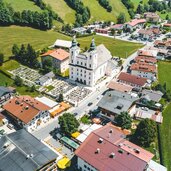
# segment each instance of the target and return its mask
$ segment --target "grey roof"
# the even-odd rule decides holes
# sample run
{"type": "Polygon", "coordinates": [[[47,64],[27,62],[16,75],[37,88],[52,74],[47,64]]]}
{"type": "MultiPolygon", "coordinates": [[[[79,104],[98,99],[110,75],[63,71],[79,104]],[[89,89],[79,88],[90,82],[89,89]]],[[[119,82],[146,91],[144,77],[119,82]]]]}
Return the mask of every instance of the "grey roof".
{"type": "MultiPolygon", "coordinates": [[[[97,58],[98,62],[97,66],[99,66],[110,60],[112,57],[112,56],[109,50],[102,44],[100,46],[99,44],[96,48],[97,52],[97,58]]],[[[91,52],[88,51],[84,53],[85,56],[89,56],[91,52]]]]}
{"type": "Polygon", "coordinates": [[[55,76],[53,72],[50,72],[45,75],[39,78],[38,81],[43,84],[44,83],[48,80],[54,77],[55,76]]]}
{"type": "Polygon", "coordinates": [[[159,91],[154,91],[145,89],[143,90],[142,91],[142,96],[149,100],[151,100],[155,102],[159,102],[163,95],[163,93],[159,91]]]}
{"type": "Polygon", "coordinates": [[[16,132],[3,136],[0,140],[0,170],[3,171],[31,171],[36,170],[41,167],[58,157],[59,156],[55,153],[40,141],[34,137],[34,136],[23,129],[16,132]],[[32,153],[32,157],[28,158],[28,155],[31,155],[32,153]],[[5,146],[6,144],[6,148],[4,148],[5,146]]]}
{"type": "Polygon", "coordinates": [[[11,93],[12,91],[6,87],[2,86],[0,86],[0,97],[8,93],[11,93]]]}
{"type": "Polygon", "coordinates": [[[132,95],[117,91],[113,90],[115,91],[110,91],[106,92],[106,93],[102,99],[101,99],[97,105],[98,105],[98,107],[102,108],[116,114],[120,114],[121,112],[128,111],[128,110],[137,99],[138,101],[138,98],[137,97],[133,97],[132,95]]]}
{"type": "Polygon", "coordinates": [[[63,40],[57,39],[54,44],[53,46],[63,47],[66,48],[70,48],[72,44],[72,42],[70,41],[63,40]]]}

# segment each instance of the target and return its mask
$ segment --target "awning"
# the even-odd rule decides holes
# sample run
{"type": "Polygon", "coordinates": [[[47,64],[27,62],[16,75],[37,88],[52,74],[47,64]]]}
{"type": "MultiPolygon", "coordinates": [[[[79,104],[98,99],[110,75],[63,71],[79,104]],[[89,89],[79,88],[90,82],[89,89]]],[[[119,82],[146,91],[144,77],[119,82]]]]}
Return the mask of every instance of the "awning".
{"type": "Polygon", "coordinates": [[[73,148],[76,149],[80,146],[72,140],[64,136],[64,137],[61,138],[60,140],[61,140],[68,145],[73,148]]]}
{"type": "Polygon", "coordinates": [[[71,135],[73,138],[77,138],[80,134],[81,133],[77,131],[77,132],[72,133],[71,135]]]}
{"type": "Polygon", "coordinates": [[[62,158],[62,159],[58,161],[57,166],[61,169],[67,169],[65,168],[70,167],[71,163],[70,159],[66,157],[62,158]]]}

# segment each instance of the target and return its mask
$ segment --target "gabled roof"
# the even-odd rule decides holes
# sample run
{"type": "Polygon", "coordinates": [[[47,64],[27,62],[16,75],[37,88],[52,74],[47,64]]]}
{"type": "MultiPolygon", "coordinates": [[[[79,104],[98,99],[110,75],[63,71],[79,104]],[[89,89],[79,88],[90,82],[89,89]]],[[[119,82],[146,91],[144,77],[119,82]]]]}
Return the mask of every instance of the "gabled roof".
{"type": "Polygon", "coordinates": [[[129,22],[127,24],[134,27],[135,26],[139,24],[145,23],[147,21],[144,19],[134,19],[129,22]]]}
{"type": "Polygon", "coordinates": [[[97,105],[99,107],[106,110],[118,115],[122,112],[128,111],[129,109],[136,100],[138,100],[138,98],[137,97],[133,97],[132,95],[117,91],[111,90],[113,91],[108,91],[99,102],[97,105]]]}
{"type": "Polygon", "coordinates": [[[18,96],[20,97],[15,97],[7,102],[3,107],[3,109],[4,109],[16,118],[20,120],[26,124],[28,123],[41,111],[49,110],[50,108],[50,107],[44,104],[29,96],[18,96]]]}
{"type": "Polygon", "coordinates": [[[77,156],[97,169],[97,170],[102,171],[140,171],[145,170],[145,169],[147,165],[154,155],[151,153],[132,143],[126,140],[125,139],[125,135],[122,130],[119,130],[115,127],[110,124],[109,124],[92,132],[88,137],[75,152],[76,156],[77,156]]]}
{"type": "Polygon", "coordinates": [[[119,76],[118,75],[118,80],[121,81],[123,81],[128,83],[133,84],[140,86],[144,86],[146,84],[147,80],[146,78],[142,78],[134,75],[132,75],[128,73],[121,72],[119,76]]]}
{"type": "Polygon", "coordinates": [[[131,65],[130,69],[133,70],[139,71],[152,73],[156,73],[157,71],[157,69],[155,65],[153,65],[146,63],[135,63],[131,65]]]}
{"type": "Polygon", "coordinates": [[[56,49],[54,50],[50,50],[42,55],[41,56],[43,57],[50,56],[61,61],[66,59],[69,58],[69,53],[66,51],[62,49],[56,49]]]}
{"type": "Polygon", "coordinates": [[[153,64],[157,63],[157,59],[153,57],[141,56],[137,56],[135,59],[136,63],[140,63],[144,62],[149,63],[153,63],[153,64]]]}

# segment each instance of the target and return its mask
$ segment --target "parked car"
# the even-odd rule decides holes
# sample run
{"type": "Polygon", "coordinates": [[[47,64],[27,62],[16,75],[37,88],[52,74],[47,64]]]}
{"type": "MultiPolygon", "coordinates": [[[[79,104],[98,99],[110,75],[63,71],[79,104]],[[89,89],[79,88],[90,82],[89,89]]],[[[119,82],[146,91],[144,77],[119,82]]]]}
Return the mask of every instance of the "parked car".
{"type": "Polygon", "coordinates": [[[87,106],[90,106],[94,103],[91,102],[87,104],[89,105],[87,106]]]}
{"type": "Polygon", "coordinates": [[[77,116],[79,114],[76,112],[75,111],[74,116],[77,116]]]}
{"type": "Polygon", "coordinates": [[[10,129],[14,129],[14,125],[10,124],[9,124],[6,126],[10,129]]]}
{"type": "Polygon", "coordinates": [[[0,135],[4,135],[5,134],[5,130],[3,129],[1,130],[0,131],[0,135]]]}

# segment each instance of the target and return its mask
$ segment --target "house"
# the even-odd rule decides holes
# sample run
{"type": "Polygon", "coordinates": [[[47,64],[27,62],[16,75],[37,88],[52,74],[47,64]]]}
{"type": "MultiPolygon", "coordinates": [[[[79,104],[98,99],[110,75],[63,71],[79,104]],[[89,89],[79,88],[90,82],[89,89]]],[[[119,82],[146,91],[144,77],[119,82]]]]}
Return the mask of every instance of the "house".
{"type": "Polygon", "coordinates": [[[116,24],[112,26],[111,25],[110,29],[119,30],[123,30],[124,24],[116,24]]]}
{"type": "Polygon", "coordinates": [[[152,101],[157,102],[159,102],[161,99],[163,95],[163,93],[159,91],[155,91],[151,90],[143,89],[141,93],[142,97],[145,97],[152,101]]]}
{"type": "Polygon", "coordinates": [[[144,18],[145,18],[147,22],[153,22],[154,23],[159,22],[160,18],[160,17],[157,13],[147,12],[145,13],[144,14],[144,18]]]}
{"type": "Polygon", "coordinates": [[[114,90],[110,91],[107,91],[105,95],[103,97],[98,103],[97,106],[101,109],[102,113],[106,115],[112,119],[114,119],[115,115],[119,115],[122,113],[120,112],[125,112],[127,111],[133,106],[134,102],[138,100],[138,98],[130,94],[126,94],[125,92],[121,92],[114,90]]]}
{"type": "Polygon", "coordinates": [[[5,119],[4,115],[0,113],[0,126],[2,126],[4,124],[3,121],[5,119]]]}
{"type": "Polygon", "coordinates": [[[46,60],[48,59],[51,60],[53,68],[57,68],[55,69],[59,70],[60,73],[64,73],[65,71],[69,69],[69,54],[66,50],[62,49],[57,49],[53,50],[50,50],[42,55],[41,54],[41,59],[42,63],[46,60]]]}
{"type": "Polygon", "coordinates": [[[0,86],[0,104],[4,103],[5,101],[9,100],[14,92],[14,91],[8,88],[9,87],[0,86]]]}
{"type": "Polygon", "coordinates": [[[128,85],[132,86],[133,87],[138,88],[145,87],[147,82],[147,79],[146,78],[142,78],[138,76],[132,75],[128,73],[121,72],[117,79],[118,79],[118,82],[128,85]]]}
{"type": "Polygon", "coordinates": [[[146,22],[146,20],[144,19],[134,19],[129,22],[125,24],[125,28],[130,29],[130,31],[133,31],[133,29],[140,28],[142,28],[146,22]]]}
{"type": "Polygon", "coordinates": [[[87,29],[83,27],[79,27],[77,28],[73,28],[72,31],[73,34],[78,34],[83,35],[87,33],[87,29]]]}
{"type": "Polygon", "coordinates": [[[153,57],[142,56],[138,56],[133,60],[137,63],[146,63],[155,65],[157,63],[157,59],[153,57]]]}
{"type": "Polygon", "coordinates": [[[19,127],[24,128],[29,131],[32,131],[38,128],[38,126],[40,126],[42,122],[47,122],[50,118],[50,114],[48,110],[50,109],[50,107],[44,104],[29,96],[16,96],[8,101],[4,106],[3,104],[3,108],[5,111],[6,115],[7,115],[13,119],[13,120],[19,127]]]}
{"type": "Polygon", "coordinates": [[[75,81],[92,87],[96,85],[98,80],[105,76],[106,72],[107,74],[109,69],[110,70],[111,69],[106,66],[108,66],[108,62],[112,57],[111,53],[110,53],[106,47],[102,44],[96,47],[94,40],[95,39],[93,39],[91,44],[89,50],[83,53],[80,53],[80,49],[77,45],[77,42],[75,38],[73,38],[72,45],[72,46],[70,49],[69,71],[69,79],[75,82],[75,81]]]}
{"type": "Polygon", "coordinates": [[[95,32],[98,33],[104,34],[108,34],[109,30],[109,28],[99,28],[95,29],[95,32]]]}
{"type": "Polygon", "coordinates": [[[47,164],[53,165],[55,166],[59,156],[58,155],[55,151],[51,149],[42,142],[36,138],[31,134],[25,130],[23,129],[22,129],[12,133],[11,134],[7,134],[1,137],[0,140],[0,152],[1,150],[0,157],[0,170],[3,171],[30,171],[42,169],[43,170],[45,169],[47,164]]]}
{"type": "Polygon", "coordinates": [[[163,166],[153,161],[152,159],[154,156],[153,154],[134,144],[127,140],[126,139],[127,132],[120,129],[110,124],[109,124],[94,131],[93,131],[79,147],[75,152],[75,154],[77,157],[77,167],[79,170],[86,171],[126,171],[130,170],[135,171],[141,171],[145,170],[152,171],[159,171],[158,168],[162,171],[167,171],[167,169],[163,166]]]}
{"type": "Polygon", "coordinates": [[[62,39],[57,39],[54,44],[53,46],[54,48],[58,48],[69,49],[71,47],[72,43],[71,41],[61,40],[62,39]]]}
{"type": "Polygon", "coordinates": [[[152,110],[146,107],[134,107],[136,108],[132,108],[134,109],[130,111],[129,112],[130,115],[135,117],[137,120],[141,120],[147,118],[152,120],[156,122],[157,123],[161,124],[163,121],[163,117],[161,112],[156,110],[152,110]]]}
{"type": "Polygon", "coordinates": [[[52,71],[44,75],[34,82],[37,84],[42,86],[46,86],[50,84],[55,76],[53,72],[52,71]]]}
{"type": "Polygon", "coordinates": [[[166,23],[162,26],[165,27],[171,28],[171,23],[166,23]]]}
{"type": "Polygon", "coordinates": [[[131,91],[133,87],[129,85],[123,84],[114,80],[110,81],[107,87],[109,90],[114,90],[127,93],[131,92],[131,91]]]}
{"type": "Polygon", "coordinates": [[[141,56],[152,57],[156,57],[157,53],[158,52],[147,49],[142,49],[138,50],[138,55],[141,56]]]}
{"type": "Polygon", "coordinates": [[[141,29],[138,31],[139,37],[144,39],[145,40],[149,40],[156,36],[160,34],[160,29],[158,28],[150,28],[148,29],[141,29]]]}
{"type": "Polygon", "coordinates": [[[155,81],[156,79],[157,69],[156,65],[152,65],[144,62],[145,63],[136,63],[132,64],[130,68],[131,72],[131,74],[137,76],[149,79],[152,81],[155,81]]]}

